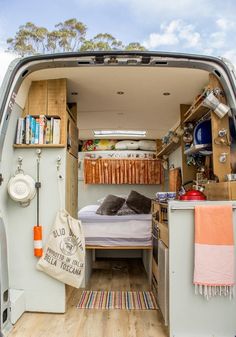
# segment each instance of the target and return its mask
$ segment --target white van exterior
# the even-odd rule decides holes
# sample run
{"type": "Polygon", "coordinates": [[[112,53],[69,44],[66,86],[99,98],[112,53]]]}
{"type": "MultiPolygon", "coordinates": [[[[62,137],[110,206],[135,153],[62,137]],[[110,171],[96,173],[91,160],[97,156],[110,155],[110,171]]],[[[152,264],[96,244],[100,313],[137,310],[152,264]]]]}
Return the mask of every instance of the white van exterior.
{"type": "MultiPolygon", "coordinates": [[[[14,149],[12,145],[14,141],[16,120],[23,112],[30,84],[27,78],[43,71],[39,79],[47,78],[51,79],[54,73],[60,79],[63,70],[70,69],[70,73],[79,68],[88,68],[95,69],[100,68],[117,69],[134,68],[138,73],[140,68],[153,69],[195,69],[213,73],[220,81],[224,89],[233,116],[236,116],[236,79],[234,69],[230,62],[212,57],[183,54],[152,52],[120,52],[98,52],[72,53],[48,55],[38,55],[15,60],[9,67],[1,87],[0,96],[0,290],[1,294],[0,301],[1,318],[0,329],[4,334],[11,329],[9,289],[13,289],[24,292],[18,294],[20,299],[18,303],[24,311],[62,313],[66,312],[66,300],[65,285],[35,270],[36,259],[33,255],[32,236],[32,230],[35,220],[35,202],[29,208],[21,208],[7,197],[7,183],[16,170],[19,156],[23,158],[23,167],[29,175],[36,176],[35,166],[36,157],[34,148],[26,149],[14,149]]],[[[56,178],[56,160],[60,155],[62,176],[66,177],[66,150],[62,148],[42,149],[41,166],[41,176],[42,186],[40,199],[41,203],[41,220],[43,227],[45,240],[50,230],[50,226],[59,207],[58,187],[56,178]]],[[[236,299],[229,300],[217,299],[217,310],[208,318],[212,321],[215,313],[216,326],[221,328],[218,334],[211,322],[204,327],[205,322],[196,332],[188,320],[193,319],[188,314],[185,306],[186,322],[179,326],[173,316],[173,326],[170,330],[170,337],[194,337],[198,336],[209,337],[232,337],[236,335],[236,325],[235,321],[236,299]],[[224,311],[227,306],[227,318],[224,311]],[[177,325],[177,332],[174,330],[177,325]]],[[[198,298],[196,303],[188,304],[192,307],[196,305],[195,316],[202,304],[198,298]]],[[[176,218],[180,223],[182,215],[178,214],[176,218]]],[[[92,261],[92,256],[88,255],[88,263],[92,261]]],[[[209,306],[214,312],[214,306],[211,302],[209,306]]],[[[182,305],[175,303],[174,309],[182,305]]],[[[181,79],[176,79],[177,82],[181,85],[181,79]]],[[[64,188],[63,193],[64,199],[66,192],[64,188]]],[[[202,305],[207,306],[207,301],[202,305]]]]}

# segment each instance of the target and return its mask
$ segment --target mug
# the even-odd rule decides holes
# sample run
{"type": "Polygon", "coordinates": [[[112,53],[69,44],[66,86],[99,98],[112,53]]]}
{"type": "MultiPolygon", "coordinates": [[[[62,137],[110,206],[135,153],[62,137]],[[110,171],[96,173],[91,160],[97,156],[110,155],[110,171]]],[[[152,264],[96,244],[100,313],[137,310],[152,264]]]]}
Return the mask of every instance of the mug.
{"type": "Polygon", "coordinates": [[[159,200],[159,202],[162,202],[167,200],[167,192],[157,192],[156,195],[157,200],[159,200]]]}
{"type": "Polygon", "coordinates": [[[172,200],[176,199],[176,194],[177,196],[176,192],[167,192],[167,198],[168,200],[172,200]]]}

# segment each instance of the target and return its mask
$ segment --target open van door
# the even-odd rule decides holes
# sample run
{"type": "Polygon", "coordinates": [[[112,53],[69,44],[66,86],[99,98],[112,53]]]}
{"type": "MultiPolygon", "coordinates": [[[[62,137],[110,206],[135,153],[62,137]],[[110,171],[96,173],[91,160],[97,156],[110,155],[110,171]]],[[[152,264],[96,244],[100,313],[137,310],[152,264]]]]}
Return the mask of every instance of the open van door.
{"type": "MultiPolygon", "coordinates": [[[[136,74],[140,68],[153,74],[153,69],[161,69],[165,79],[165,67],[170,70],[182,68],[190,70],[203,70],[215,76],[223,86],[233,116],[236,116],[236,88],[235,73],[232,65],[225,60],[204,56],[174,53],[110,51],[112,52],[100,52],[70,53],[46,55],[38,55],[21,59],[12,62],[9,68],[0,91],[0,316],[0,331],[6,331],[10,324],[9,283],[11,288],[23,289],[27,292],[26,305],[26,311],[65,313],[65,289],[64,284],[55,282],[44,275],[39,275],[35,268],[36,261],[32,253],[32,220],[34,216],[33,209],[31,213],[20,213],[19,209],[15,210],[16,205],[9,202],[7,194],[7,183],[15,168],[18,154],[26,153],[28,149],[24,150],[19,147],[16,152],[13,147],[17,117],[22,116],[26,98],[32,81],[43,80],[48,81],[69,77],[68,73],[61,75],[61,73],[70,71],[71,79],[74,73],[80,78],[76,71],[90,67],[91,78],[95,84],[94,69],[106,70],[113,67],[117,70],[128,66],[136,74]],[[26,93],[20,99],[17,93],[21,91],[26,93]],[[8,270],[7,249],[10,264],[8,280],[8,270]],[[39,71],[43,73],[42,77],[37,77],[39,71]],[[50,71],[59,72],[50,76],[50,71]],[[4,180],[1,185],[2,176],[4,180]],[[47,300],[47,307],[44,305],[47,300]]],[[[72,175],[76,172],[78,163],[74,153],[74,148],[70,138],[66,139],[63,146],[43,153],[42,167],[46,178],[51,184],[47,191],[52,192],[44,198],[45,204],[47,197],[53,203],[53,207],[46,205],[44,209],[48,208],[42,220],[46,235],[49,230],[55,212],[58,208],[57,200],[58,196],[58,188],[55,174],[58,155],[62,158],[62,171],[72,175]]],[[[35,154],[34,149],[30,149],[32,156],[25,156],[30,174],[35,174],[34,167],[32,170],[32,159],[35,154]]],[[[72,116],[67,129],[68,136],[77,133],[72,116]]],[[[228,321],[233,322],[231,315],[218,321],[224,329],[228,321]]],[[[72,193],[75,189],[72,179],[69,179],[71,184],[67,184],[67,192],[72,193]]],[[[69,205],[75,210],[79,200],[75,199],[71,200],[69,205]]],[[[173,323],[173,316],[170,316],[170,324],[172,331],[177,332],[173,323]]],[[[177,309],[173,311],[175,315],[181,310],[177,309]]],[[[108,78],[115,79],[109,72],[108,78]]],[[[170,296],[179,293],[171,291],[170,296]]],[[[92,252],[89,257],[92,265],[92,252]]],[[[188,286],[192,288],[192,284],[188,281],[188,286]]],[[[154,91],[156,95],[156,86],[153,85],[154,91]]],[[[172,82],[176,85],[176,77],[172,82]]],[[[87,269],[87,275],[92,270],[87,269]]],[[[186,323],[193,320],[186,319],[186,323]]],[[[182,303],[176,301],[177,305],[182,303]]],[[[126,68],[123,74],[127,73],[126,68]]],[[[230,327],[231,331],[235,327],[230,327]]],[[[181,331],[182,327],[178,327],[181,331]]]]}
{"type": "Polygon", "coordinates": [[[0,322],[0,331],[2,331],[3,326],[4,326],[8,323],[9,323],[9,289],[8,274],[7,255],[7,245],[5,228],[3,220],[0,214],[0,239],[1,237],[0,244],[0,297],[1,295],[0,302],[1,315],[0,322]]]}

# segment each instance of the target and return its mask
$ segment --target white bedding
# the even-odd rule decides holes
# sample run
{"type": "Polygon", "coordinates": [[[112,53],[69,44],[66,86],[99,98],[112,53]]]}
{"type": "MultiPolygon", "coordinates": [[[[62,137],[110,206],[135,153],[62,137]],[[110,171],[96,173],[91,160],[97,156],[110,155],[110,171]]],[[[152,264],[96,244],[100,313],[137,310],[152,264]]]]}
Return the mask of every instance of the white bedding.
{"type": "Polygon", "coordinates": [[[120,216],[109,216],[96,214],[96,211],[100,205],[90,205],[83,208],[78,212],[78,216],[82,223],[85,237],[86,245],[111,246],[149,246],[152,244],[151,229],[151,214],[140,214],[120,216]]]}

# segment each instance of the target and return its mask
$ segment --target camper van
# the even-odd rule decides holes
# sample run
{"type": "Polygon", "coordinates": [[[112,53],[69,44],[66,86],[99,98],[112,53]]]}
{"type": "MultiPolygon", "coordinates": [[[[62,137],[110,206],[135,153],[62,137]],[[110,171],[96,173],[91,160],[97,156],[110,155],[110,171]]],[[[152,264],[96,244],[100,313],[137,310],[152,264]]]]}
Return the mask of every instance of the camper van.
{"type": "Polygon", "coordinates": [[[234,69],[229,61],[214,57],[158,52],[127,52],[114,51],[39,55],[18,59],[12,62],[5,76],[0,93],[0,330],[3,336],[16,337],[79,337],[200,337],[234,337],[236,333],[236,299],[234,295],[235,274],[236,192],[236,85],[234,69]]]}

